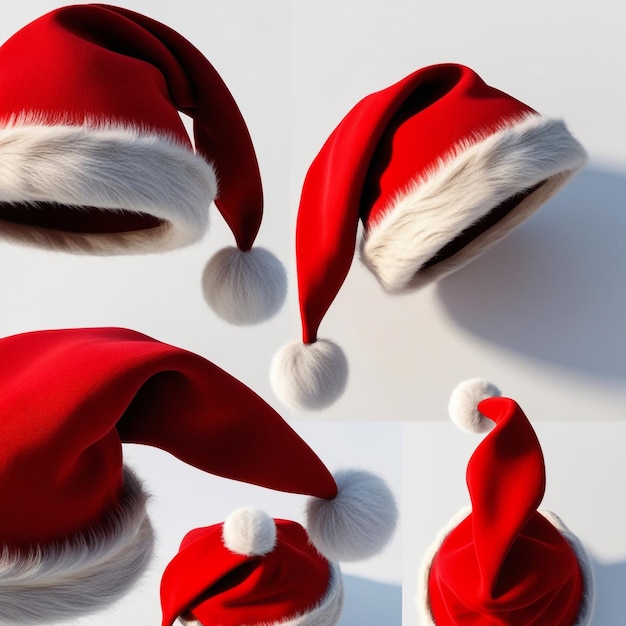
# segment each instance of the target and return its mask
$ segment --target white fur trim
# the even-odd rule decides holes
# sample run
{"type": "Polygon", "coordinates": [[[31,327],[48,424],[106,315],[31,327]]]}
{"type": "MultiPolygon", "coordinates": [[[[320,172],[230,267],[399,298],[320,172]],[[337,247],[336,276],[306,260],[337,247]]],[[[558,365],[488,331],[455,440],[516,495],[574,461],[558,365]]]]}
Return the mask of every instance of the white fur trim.
{"type": "Polygon", "coordinates": [[[468,140],[453,149],[451,154],[441,159],[431,172],[398,194],[379,221],[368,228],[361,243],[361,259],[387,291],[395,293],[416,289],[461,267],[493,245],[524,221],[563,186],[586,162],[586,153],[560,120],[550,120],[532,113],[486,137],[468,140]],[[507,199],[542,182],[541,186],[531,193],[513,210],[454,255],[422,270],[420,268],[448,243],[507,199]]]}
{"type": "Polygon", "coordinates": [[[72,619],[102,609],[124,595],[144,571],[152,554],[153,534],[146,510],[146,496],[139,481],[130,468],[124,467],[124,491],[118,508],[104,519],[101,524],[81,535],[71,537],[61,544],[43,547],[30,553],[17,552],[9,547],[4,547],[0,559],[0,624],[47,624],[72,619]]]}
{"type": "MultiPolygon", "coordinates": [[[[328,589],[324,597],[317,606],[303,614],[286,620],[282,620],[278,622],[249,624],[241,626],[336,626],[339,622],[343,606],[344,598],[344,594],[343,583],[340,568],[337,564],[330,562],[330,576],[328,589]]],[[[198,620],[189,620],[179,617],[179,621],[186,626],[203,626],[198,620]]]]}
{"type": "Polygon", "coordinates": [[[311,344],[304,344],[298,341],[294,341],[282,347],[275,355],[271,364],[270,379],[274,392],[281,401],[288,406],[302,410],[321,410],[331,405],[343,394],[348,378],[348,364],[344,353],[338,345],[328,340],[321,339],[311,344]]]}
{"type": "Polygon", "coordinates": [[[225,519],[222,529],[222,537],[225,547],[231,552],[247,556],[262,556],[272,552],[276,544],[276,528],[274,520],[264,512],[252,507],[244,507],[233,512],[225,519]]]}
{"type": "Polygon", "coordinates": [[[576,555],[583,579],[583,595],[581,605],[577,619],[574,626],[587,626],[591,623],[593,615],[595,599],[595,581],[591,559],[579,538],[571,532],[559,517],[551,511],[541,510],[540,513],[557,528],[568,542],[576,555]]]}
{"type": "Polygon", "coordinates": [[[255,247],[248,251],[242,251],[234,247],[227,247],[216,253],[206,265],[202,278],[202,286],[206,301],[221,318],[235,325],[255,324],[268,320],[279,311],[285,300],[287,284],[286,272],[281,262],[270,252],[263,248],[255,247]]]}
{"type": "Polygon", "coordinates": [[[331,561],[352,561],[368,558],[381,551],[387,544],[395,532],[398,512],[394,497],[386,482],[376,475],[365,470],[345,469],[337,472],[334,476],[338,492],[333,500],[310,497],[306,506],[306,527],[311,541],[322,554],[331,561]]]}
{"type": "Polygon", "coordinates": [[[477,407],[482,400],[492,397],[500,396],[502,392],[494,385],[485,379],[475,378],[461,382],[457,385],[451,394],[448,407],[450,418],[459,428],[472,433],[483,433],[492,429],[494,422],[480,413],[477,407]]]}
{"type": "Polygon", "coordinates": [[[141,230],[107,233],[90,233],[72,232],[15,223],[8,220],[0,222],[0,237],[23,243],[71,252],[103,255],[153,252],[176,248],[196,241],[206,232],[208,224],[208,209],[217,192],[216,176],[213,167],[186,147],[165,136],[123,125],[84,124],[79,126],[60,123],[51,127],[32,115],[18,117],[0,130],[0,203],[22,203],[53,202],[82,211],[96,208],[117,213],[144,214],[162,220],[160,225],[141,230]]]}
{"type": "MultiPolygon", "coordinates": [[[[437,626],[431,613],[428,590],[428,583],[432,562],[448,534],[463,520],[471,513],[471,507],[467,506],[457,512],[441,530],[427,551],[418,572],[416,600],[418,615],[418,623],[422,626],[437,626]]],[[[540,510],[539,512],[561,533],[571,546],[577,558],[582,573],[584,589],[578,617],[574,626],[588,626],[591,622],[594,604],[594,579],[591,561],[589,556],[579,539],[573,534],[555,514],[549,511],[540,510]]]]}
{"type": "Polygon", "coordinates": [[[436,555],[448,534],[463,520],[470,514],[472,510],[471,506],[466,506],[457,512],[439,532],[433,542],[429,547],[426,553],[418,571],[417,584],[417,591],[415,599],[417,607],[418,619],[419,626],[437,626],[434,621],[430,610],[430,606],[428,588],[428,582],[432,563],[436,555]]]}

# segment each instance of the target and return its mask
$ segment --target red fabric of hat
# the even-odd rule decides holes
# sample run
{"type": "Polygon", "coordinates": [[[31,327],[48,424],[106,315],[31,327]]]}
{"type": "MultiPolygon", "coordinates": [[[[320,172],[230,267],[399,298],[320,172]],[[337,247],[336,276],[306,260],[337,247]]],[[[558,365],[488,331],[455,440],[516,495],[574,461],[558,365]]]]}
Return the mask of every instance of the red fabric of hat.
{"type": "Polygon", "coordinates": [[[545,491],[545,470],[542,452],[533,428],[517,403],[509,398],[492,397],[481,401],[476,407],[483,420],[493,420],[495,427],[480,444],[467,465],[467,483],[471,501],[471,511],[460,520],[456,519],[436,543],[424,569],[421,594],[426,623],[436,626],[581,626],[589,624],[593,605],[593,578],[588,556],[580,543],[553,514],[537,511],[545,491]]]}
{"type": "Polygon", "coordinates": [[[420,69],[390,87],[365,97],[349,112],[331,134],[309,168],[302,189],[297,223],[296,248],[299,297],[302,326],[302,344],[290,344],[276,358],[271,375],[276,393],[285,403],[307,410],[327,407],[342,393],[347,377],[347,362],[337,347],[326,340],[318,341],[318,327],[348,274],[354,256],[359,220],[365,227],[360,257],[388,293],[398,293],[418,288],[464,265],[510,232],[549,199],[585,163],[585,152],[560,120],[545,119],[523,102],[485,83],[472,69],[456,64],[441,64],[420,69]]]}
{"type": "Polygon", "coordinates": [[[12,554],[0,576],[0,616],[16,623],[36,621],[50,622],[56,614],[71,616],[92,610],[124,592],[130,583],[145,568],[151,549],[151,536],[143,492],[129,469],[125,477],[122,464],[122,441],[161,447],[185,462],[210,473],[279,490],[310,495],[331,500],[338,494],[335,481],[320,459],[271,407],[242,383],[202,357],[129,330],[108,328],[32,332],[0,340],[0,436],[3,452],[0,462],[0,497],[11,504],[0,518],[0,543],[12,554]],[[20,587],[14,585],[19,575],[20,587]]]}
{"type": "Polygon", "coordinates": [[[221,252],[207,267],[204,280],[205,296],[218,313],[235,323],[252,323],[269,317],[281,306],[286,282],[281,264],[265,250],[251,250],[262,220],[263,198],[258,164],[248,129],[236,103],[217,71],[198,49],[172,29],[143,15],[118,7],[91,4],[61,7],[28,24],[0,47],[0,237],[49,248],[92,254],[159,252],[198,241],[207,231],[209,207],[213,199],[232,231],[238,248],[221,252]],[[184,127],[179,112],[193,118],[195,151],[184,127]]]}
{"type": "Polygon", "coordinates": [[[281,491],[310,496],[308,522],[312,537],[320,550],[363,558],[381,549],[394,531],[397,512],[392,494],[382,480],[364,471],[349,470],[332,475],[317,455],[271,407],[245,385],[202,357],[127,329],[95,328],[30,332],[0,340],[0,435],[3,452],[0,462],[0,498],[11,503],[0,518],[0,543],[6,552],[0,578],[0,619],[15,623],[43,623],[87,613],[119,597],[144,569],[153,546],[143,490],[130,469],[122,469],[122,442],[156,446],[205,472],[281,491]]]}
{"type": "Polygon", "coordinates": [[[327,561],[312,545],[304,528],[295,522],[284,520],[273,520],[263,513],[254,509],[240,509],[229,516],[224,523],[193,530],[183,539],[178,553],[166,568],[161,582],[161,599],[163,611],[163,626],[172,626],[178,617],[185,623],[226,626],[289,625],[323,624],[331,626],[337,623],[341,610],[343,594],[339,568],[327,561]]]}

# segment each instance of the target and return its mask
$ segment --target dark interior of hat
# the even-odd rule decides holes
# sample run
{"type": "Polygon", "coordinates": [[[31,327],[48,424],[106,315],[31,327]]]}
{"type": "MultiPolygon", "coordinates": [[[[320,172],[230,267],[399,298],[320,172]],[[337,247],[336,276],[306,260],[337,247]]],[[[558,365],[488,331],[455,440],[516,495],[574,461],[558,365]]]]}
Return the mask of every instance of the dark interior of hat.
{"type": "Polygon", "coordinates": [[[542,182],[526,190],[521,191],[511,196],[498,205],[487,214],[459,234],[445,245],[434,255],[420,267],[418,271],[426,269],[452,257],[482,234],[486,232],[494,226],[515,209],[522,201],[533,193],[546,182],[542,182]]]}
{"type": "Polygon", "coordinates": [[[219,580],[215,582],[202,594],[196,598],[191,606],[183,613],[182,617],[188,619],[198,619],[198,617],[194,612],[194,610],[208,600],[224,592],[236,587],[249,577],[258,567],[260,562],[258,559],[253,559],[235,568],[222,576],[219,580]]]}
{"type": "Polygon", "coordinates": [[[20,225],[73,233],[91,233],[95,234],[120,233],[150,229],[160,226],[163,221],[149,214],[116,209],[108,210],[87,206],[76,207],[52,202],[0,202],[0,220],[20,225]]]}

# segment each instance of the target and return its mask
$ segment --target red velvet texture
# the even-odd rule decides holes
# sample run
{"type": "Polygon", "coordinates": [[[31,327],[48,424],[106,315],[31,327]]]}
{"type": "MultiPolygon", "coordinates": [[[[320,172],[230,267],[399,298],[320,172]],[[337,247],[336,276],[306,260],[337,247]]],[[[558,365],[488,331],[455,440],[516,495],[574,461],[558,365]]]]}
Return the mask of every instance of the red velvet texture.
{"type": "MultiPolygon", "coordinates": [[[[179,116],[179,111],[192,117],[196,151],[216,168],[220,192],[215,202],[232,231],[241,250],[251,249],[261,222],[263,199],[258,165],[249,132],[238,107],[219,74],[201,52],[179,34],[165,25],[132,11],[106,5],[89,4],[59,8],[39,18],[16,33],[0,49],[0,124],[6,124],[19,115],[35,116],[39,123],[49,126],[64,124],[93,127],[112,124],[123,124],[173,140],[193,151],[190,140],[179,116]]],[[[67,230],[90,229],[83,219],[78,227],[73,222],[75,212],[67,211],[67,230]]],[[[143,226],[130,220],[127,230],[135,230],[143,226]]],[[[57,229],[63,230],[63,223],[54,223],[57,229]]],[[[151,219],[146,226],[155,226],[151,219]]],[[[207,210],[212,198],[207,198],[207,210]]]]}
{"type": "Polygon", "coordinates": [[[277,623],[305,613],[319,604],[327,592],[330,579],[330,567],[328,561],[317,552],[309,542],[305,529],[294,521],[276,520],[277,544],[270,553],[262,556],[249,556],[233,553],[223,545],[221,524],[191,531],[183,540],[178,553],[164,571],[161,586],[161,599],[163,614],[162,626],[170,626],[189,609],[193,617],[205,625],[235,626],[277,623]]]}
{"type": "Polygon", "coordinates": [[[364,98],[347,114],[327,140],[308,170],[303,186],[297,221],[296,245],[298,284],[304,343],[314,343],[322,319],[345,280],[353,259],[359,218],[366,229],[376,222],[395,195],[404,190],[410,182],[421,179],[462,142],[476,143],[502,127],[513,123],[534,110],[512,97],[486,84],[470,68],[453,64],[441,64],[418,70],[392,86],[364,98]]]}
{"type": "Polygon", "coordinates": [[[496,426],[486,437],[470,459],[467,470],[467,481],[473,512],[447,535],[432,562],[428,582],[429,605],[436,626],[574,626],[583,600],[583,579],[576,555],[559,530],[537,511],[545,490],[545,470],[542,452],[534,431],[521,409],[513,400],[505,398],[490,398],[477,405],[481,413],[496,422],[496,426]]]}
{"type": "Polygon", "coordinates": [[[117,505],[122,487],[122,442],[156,446],[205,472],[281,491],[333,499],[336,495],[336,483],[320,459],[277,413],[249,388],[204,358],[130,330],[113,328],[36,331],[0,340],[0,440],[3,444],[0,459],[0,499],[9,503],[0,519],[0,544],[21,547],[44,544],[90,528],[117,505]]]}

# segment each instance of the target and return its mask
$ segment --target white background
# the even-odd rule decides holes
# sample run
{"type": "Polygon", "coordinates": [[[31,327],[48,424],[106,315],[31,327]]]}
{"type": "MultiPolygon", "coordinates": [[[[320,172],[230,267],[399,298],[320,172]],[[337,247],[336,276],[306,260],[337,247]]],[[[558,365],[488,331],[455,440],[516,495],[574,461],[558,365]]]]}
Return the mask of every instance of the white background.
{"type": "MultiPolygon", "coordinates": [[[[604,610],[619,610],[593,626],[615,626],[626,611],[609,599],[624,582],[623,506],[618,460],[625,446],[621,424],[600,423],[624,419],[626,403],[626,250],[622,240],[626,227],[626,128],[623,61],[626,56],[623,5],[607,0],[583,3],[529,1],[515,5],[494,0],[410,2],[406,0],[176,0],[126,0],[124,6],[154,17],[179,31],[205,53],[226,81],[247,120],[256,148],[264,181],[266,212],[258,242],[274,251],[288,266],[290,286],[286,308],[269,324],[248,329],[230,327],[214,316],[203,303],[198,282],[203,265],[215,250],[232,243],[232,236],[213,207],[211,231],[202,243],[178,252],[140,257],[88,258],[0,244],[0,292],[4,294],[0,335],[47,328],[122,325],[204,355],[243,381],[280,409],[267,380],[268,365],[277,347],[300,334],[293,266],[293,233],[300,188],[307,168],[329,133],[358,100],[427,64],[451,61],[469,65],[490,83],[548,115],[562,117],[590,154],[590,164],[571,184],[514,233],[467,268],[413,295],[392,298],[384,294],[373,277],[356,261],[319,334],[338,341],[348,356],[352,373],[346,394],[334,407],[313,416],[283,411],[331,467],[359,461],[386,474],[398,487],[399,425],[342,424],[336,420],[445,420],[447,395],[459,380],[479,375],[489,378],[520,402],[532,420],[594,421],[577,429],[565,423],[550,463],[580,465],[573,488],[547,477],[565,490],[553,508],[603,559],[604,610]],[[598,442],[576,456],[574,443],[586,443],[587,434],[598,442]],[[601,494],[606,494],[597,507],[577,504],[601,494]],[[301,418],[324,420],[308,424],[296,422],[301,418]]],[[[139,588],[111,612],[80,620],[80,624],[156,624],[159,573],[186,529],[220,520],[232,507],[255,502],[280,509],[276,514],[297,516],[293,496],[254,495],[258,491],[201,475],[157,451],[132,448],[126,452],[153,492],[153,518],[160,536],[157,560],[139,588]]],[[[404,471],[403,508],[419,504],[424,528],[413,533],[414,517],[405,516],[403,570],[406,584],[420,548],[447,519],[442,508],[446,502],[453,512],[466,501],[447,497],[448,483],[430,492],[432,472],[404,471]]],[[[395,626],[393,608],[385,619],[370,610],[368,619],[348,613],[356,595],[366,608],[370,598],[396,598],[401,579],[399,541],[381,557],[345,570],[357,577],[342,625],[395,626]]],[[[0,7],[0,41],[59,3],[31,0],[0,7]]],[[[424,423],[408,427],[426,430],[414,437],[445,466],[458,462],[449,480],[461,480],[465,468],[446,440],[434,436],[448,425],[424,423]]],[[[424,450],[410,445],[404,456],[405,464],[424,450]]]]}

